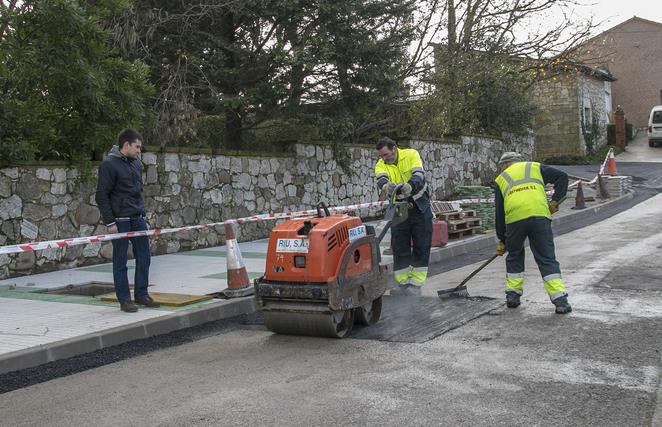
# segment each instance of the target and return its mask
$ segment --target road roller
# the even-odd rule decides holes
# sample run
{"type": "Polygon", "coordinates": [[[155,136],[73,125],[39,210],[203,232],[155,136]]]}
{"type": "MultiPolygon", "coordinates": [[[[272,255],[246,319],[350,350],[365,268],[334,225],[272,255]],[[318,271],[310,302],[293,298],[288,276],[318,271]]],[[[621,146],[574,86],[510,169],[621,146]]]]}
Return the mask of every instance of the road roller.
{"type": "Polygon", "coordinates": [[[341,338],[349,336],[355,323],[369,325],[376,323],[380,318],[382,305],[382,296],[387,289],[391,272],[389,266],[381,264],[380,243],[390,226],[407,219],[407,202],[393,202],[387,206],[384,219],[376,228],[362,223],[359,217],[342,214],[331,214],[324,204],[317,205],[317,215],[284,221],[273,228],[270,234],[264,275],[255,280],[255,296],[259,310],[263,312],[266,326],[272,333],[341,338]]]}

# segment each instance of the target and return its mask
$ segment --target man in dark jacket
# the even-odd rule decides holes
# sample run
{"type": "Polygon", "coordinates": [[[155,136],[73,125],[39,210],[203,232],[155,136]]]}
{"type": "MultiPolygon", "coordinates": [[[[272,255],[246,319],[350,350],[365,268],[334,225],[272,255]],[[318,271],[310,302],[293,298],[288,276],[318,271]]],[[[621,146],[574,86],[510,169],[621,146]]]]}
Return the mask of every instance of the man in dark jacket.
{"type": "MultiPolygon", "coordinates": [[[[118,135],[118,145],[112,147],[106,160],[100,165],[96,195],[96,200],[103,220],[109,233],[147,230],[143,197],[142,168],[140,157],[142,146],[142,135],[133,129],[125,129],[118,135]]],[[[122,311],[135,312],[139,309],[131,300],[127,271],[127,257],[129,239],[132,245],[136,263],[134,282],[134,297],[136,304],[152,307],[160,307],[148,294],[150,257],[149,239],[144,236],[112,240],[113,250],[113,275],[115,290],[122,311]]]]}

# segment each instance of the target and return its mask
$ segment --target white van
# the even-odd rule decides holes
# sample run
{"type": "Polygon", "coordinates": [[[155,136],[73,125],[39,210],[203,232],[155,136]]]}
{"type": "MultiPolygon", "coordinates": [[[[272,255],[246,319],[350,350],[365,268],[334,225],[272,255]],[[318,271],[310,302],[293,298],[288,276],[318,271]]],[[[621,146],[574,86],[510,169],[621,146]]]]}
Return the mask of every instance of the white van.
{"type": "Polygon", "coordinates": [[[649,147],[653,147],[658,144],[662,144],[662,104],[657,106],[653,107],[649,118],[647,132],[649,144],[649,147]]]}

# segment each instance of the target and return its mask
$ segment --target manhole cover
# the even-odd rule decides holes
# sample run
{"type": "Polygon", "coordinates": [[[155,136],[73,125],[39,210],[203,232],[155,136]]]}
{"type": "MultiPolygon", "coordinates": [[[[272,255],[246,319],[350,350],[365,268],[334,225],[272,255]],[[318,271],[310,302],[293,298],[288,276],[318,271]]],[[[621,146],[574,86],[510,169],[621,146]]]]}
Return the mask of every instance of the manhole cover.
{"type": "Polygon", "coordinates": [[[61,295],[65,295],[88,296],[93,297],[109,293],[114,292],[114,286],[112,283],[102,282],[91,282],[87,283],[74,285],[68,285],[61,288],[49,289],[41,292],[41,293],[61,295]]]}

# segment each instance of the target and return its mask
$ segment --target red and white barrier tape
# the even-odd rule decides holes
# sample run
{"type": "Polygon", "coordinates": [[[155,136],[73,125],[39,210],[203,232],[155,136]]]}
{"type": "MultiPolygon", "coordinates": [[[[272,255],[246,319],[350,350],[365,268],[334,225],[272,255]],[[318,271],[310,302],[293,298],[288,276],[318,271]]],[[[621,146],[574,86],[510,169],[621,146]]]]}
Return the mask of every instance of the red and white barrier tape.
{"type": "MultiPolygon", "coordinates": [[[[227,224],[238,223],[238,224],[270,220],[275,220],[291,218],[314,215],[318,213],[316,209],[294,212],[272,213],[256,215],[240,218],[231,219],[220,222],[172,228],[156,229],[90,236],[63,239],[4,246],[0,247],[0,255],[7,254],[49,249],[54,249],[72,246],[81,245],[134,237],[159,235],[194,230],[210,228],[227,224]]],[[[386,201],[379,201],[336,207],[329,207],[329,212],[338,213],[367,208],[382,207],[389,203],[386,201]]]]}
{"type": "Polygon", "coordinates": [[[588,184],[594,184],[597,182],[598,178],[599,175],[603,175],[607,164],[609,159],[613,154],[613,148],[610,148],[601,166],[597,175],[590,181],[588,181],[588,184]]]}

